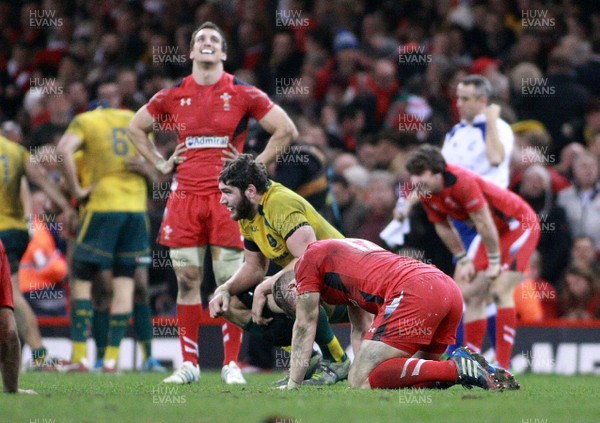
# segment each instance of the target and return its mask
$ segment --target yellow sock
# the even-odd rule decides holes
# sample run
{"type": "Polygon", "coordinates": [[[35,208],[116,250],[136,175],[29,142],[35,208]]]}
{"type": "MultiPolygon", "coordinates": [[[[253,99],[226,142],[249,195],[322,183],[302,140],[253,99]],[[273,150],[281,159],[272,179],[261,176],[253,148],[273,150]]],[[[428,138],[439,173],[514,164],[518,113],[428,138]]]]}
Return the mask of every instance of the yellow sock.
{"type": "Polygon", "coordinates": [[[116,362],[118,361],[119,353],[119,347],[117,346],[108,346],[105,353],[104,359],[105,363],[108,360],[113,360],[116,362]]]}
{"type": "Polygon", "coordinates": [[[335,336],[334,337],[327,345],[329,351],[332,357],[334,358],[335,362],[340,362],[344,361],[347,357],[344,350],[338,340],[335,336]]]}
{"type": "Polygon", "coordinates": [[[87,358],[87,343],[85,342],[73,342],[72,345],[72,360],[71,358],[72,363],[79,363],[83,358],[87,358]]]}

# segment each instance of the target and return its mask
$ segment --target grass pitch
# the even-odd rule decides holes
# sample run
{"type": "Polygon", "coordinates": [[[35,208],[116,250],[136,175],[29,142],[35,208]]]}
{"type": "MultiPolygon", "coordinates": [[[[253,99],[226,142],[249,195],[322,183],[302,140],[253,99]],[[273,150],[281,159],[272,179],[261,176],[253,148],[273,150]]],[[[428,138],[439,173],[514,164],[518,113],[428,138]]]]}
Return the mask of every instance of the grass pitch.
{"type": "Polygon", "coordinates": [[[0,422],[49,423],[78,422],[140,423],[151,422],[203,422],[210,423],[243,422],[309,423],[326,422],[346,423],[355,422],[441,422],[446,423],[489,422],[538,423],[580,422],[600,422],[600,378],[596,376],[563,377],[559,376],[519,375],[522,390],[509,392],[489,392],[478,389],[466,390],[459,386],[443,391],[418,389],[412,390],[388,391],[350,390],[345,382],[331,387],[307,388],[297,391],[280,391],[270,387],[269,383],[281,377],[280,373],[247,375],[248,386],[226,386],[221,383],[219,373],[205,371],[199,384],[177,386],[161,384],[162,374],[125,373],[120,375],[89,374],[25,373],[21,374],[21,387],[35,389],[40,395],[0,395],[0,422]]]}

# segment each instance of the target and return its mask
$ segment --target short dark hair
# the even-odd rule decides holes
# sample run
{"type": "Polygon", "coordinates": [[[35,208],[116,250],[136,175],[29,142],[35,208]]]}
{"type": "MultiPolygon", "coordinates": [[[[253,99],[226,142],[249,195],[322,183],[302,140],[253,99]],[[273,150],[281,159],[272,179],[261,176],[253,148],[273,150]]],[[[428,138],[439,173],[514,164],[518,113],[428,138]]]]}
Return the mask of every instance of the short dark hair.
{"type": "Polygon", "coordinates": [[[206,28],[212,29],[218,32],[222,39],[222,48],[223,52],[227,52],[227,43],[226,39],[225,34],[219,26],[212,22],[208,21],[200,25],[192,34],[190,44],[190,51],[192,51],[195,40],[195,38],[199,31],[206,28]]]}
{"type": "Polygon", "coordinates": [[[256,190],[260,193],[265,193],[268,187],[269,183],[268,173],[264,164],[255,161],[252,155],[248,154],[241,154],[235,159],[225,164],[219,175],[218,181],[225,184],[236,187],[243,191],[251,184],[255,186],[256,190]]]}
{"type": "Polygon", "coordinates": [[[484,96],[489,99],[493,93],[492,86],[488,79],[483,76],[475,74],[467,76],[461,81],[463,85],[473,85],[475,88],[476,95],[480,96],[484,96]]]}
{"type": "Polygon", "coordinates": [[[287,316],[294,317],[296,311],[294,305],[296,301],[292,301],[292,292],[289,288],[289,284],[295,277],[295,273],[292,271],[286,271],[278,278],[276,280],[273,285],[272,292],[273,298],[278,307],[282,309],[287,316]]]}
{"type": "Polygon", "coordinates": [[[446,167],[446,162],[439,148],[429,144],[420,146],[409,153],[406,166],[407,171],[412,175],[420,175],[429,169],[433,174],[443,173],[446,167]]]}

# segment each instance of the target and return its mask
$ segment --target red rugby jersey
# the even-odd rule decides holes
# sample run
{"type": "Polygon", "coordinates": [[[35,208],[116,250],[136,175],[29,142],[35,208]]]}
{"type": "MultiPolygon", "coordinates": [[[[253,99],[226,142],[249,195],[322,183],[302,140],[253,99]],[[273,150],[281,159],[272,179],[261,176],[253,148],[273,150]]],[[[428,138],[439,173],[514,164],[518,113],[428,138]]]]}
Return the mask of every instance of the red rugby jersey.
{"type": "Polygon", "coordinates": [[[434,267],[413,259],[395,254],[383,249],[370,241],[346,238],[348,239],[329,239],[311,243],[295,266],[298,295],[309,292],[320,292],[322,300],[329,304],[341,304],[354,305],[374,314],[385,301],[387,292],[396,292],[403,281],[412,276],[441,275],[441,271],[434,267]]]}
{"type": "Polygon", "coordinates": [[[509,225],[521,224],[525,226],[537,224],[537,219],[535,213],[521,197],[512,192],[484,179],[474,172],[455,165],[447,164],[444,174],[444,188],[440,194],[421,195],[420,200],[423,205],[428,217],[431,222],[439,222],[445,220],[448,216],[457,220],[468,222],[470,221],[469,213],[475,212],[484,206],[487,201],[494,221],[499,233],[509,230],[509,225]]]}
{"type": "Polygon", "coordinates": [[[239,151],[243,150],[247,132],[249,117],[261,120],[274,105],[265,93],[224,71],[222,78],[213,85],[198,85],[190,74],[175,86],[162,90],[155,94],[147,105],[147,109],[154,119],[154,131],[177,132],[178,143],[184,143],[189,148],[185,155],[188,159],[177,167],[173,189],[200,194],[219,193],[217,178],[223,166],[223,149],[231,142],[239,151]]]}

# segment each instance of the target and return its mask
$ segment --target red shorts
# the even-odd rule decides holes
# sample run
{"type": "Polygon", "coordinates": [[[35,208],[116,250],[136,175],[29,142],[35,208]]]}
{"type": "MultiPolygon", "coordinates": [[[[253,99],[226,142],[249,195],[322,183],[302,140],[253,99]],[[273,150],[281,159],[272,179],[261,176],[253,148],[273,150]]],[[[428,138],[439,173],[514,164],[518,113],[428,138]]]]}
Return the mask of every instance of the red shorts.
{"type": "MultiPolygon", "coordinates": [[[[521,222],[513,221],[514,227],[499,234],[501,255],[501,263],[503,271],[517,271],[522,273],[526,271],[528,267],[530,258],[536,249],[540,235],[540,228],[537,220],[537,216],[534,214],[521,222]]],[[[486,250],[480,236],[478,234],[469,248],[469,254],[471,257],[471,251],[476,251],[474,255],[473,261],[476,271],[484,271],[488,266],[488,260],[486,250]]]]}
{"type": "Polygon", "coordinates": [[[456,332],[461,320],[463,312],[463,302],[461,292],[454,280],[441,272],[424,274],[407,279],[391,287],[386,294],[386,302],[380,306],[372,325],[365,335],[365,339],[379,341],[408,353],[412,355],[420,350],[432,353],[443,353],[448,345],[453,344],[456,340],[456,332]]]}
{"type": "Polygon", "coordinates": [[[166,246],[176,248],[196,247],[210,245],[233,248],[244,249],[238,223],[232,219],[227,208],[220,203],[221,193],[206,195],[197,195],[186,193],[185,196],[170,195],[166,206],[160,231],[160,243],[166,246]]]}
{"type": "Polygon", "coordinates": [[[5,248],[1,240],[0,242],[0,307],[8,307],[12,309],[14,308],[13,294],[13,290],[11,280],[11,276],[10,267],[5,248]]]}

